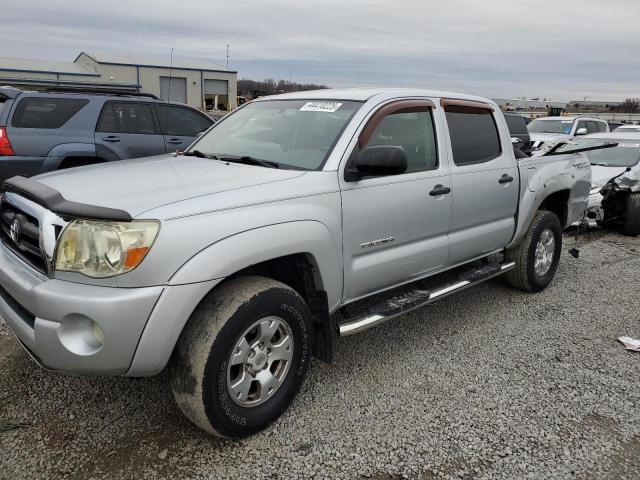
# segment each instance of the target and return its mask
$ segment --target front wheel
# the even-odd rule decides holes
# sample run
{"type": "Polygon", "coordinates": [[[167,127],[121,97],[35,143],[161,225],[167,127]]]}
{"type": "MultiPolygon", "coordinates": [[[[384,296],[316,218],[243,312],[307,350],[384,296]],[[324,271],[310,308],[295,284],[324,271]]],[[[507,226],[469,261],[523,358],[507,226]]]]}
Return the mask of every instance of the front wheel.
{"type": "Polygon", "coordinates": [[[558,265],[562,247],[562,229],[559,219],[554,213],[547,211],[538,211],[535,216],[525,236],[518,246],[505,252],[505,260],[515,262],[515,267],[505,275],[507,281],[511,286],[527,292],[538,292],[547,287],[554,277],[558,265]]]}
{"type": "Polygon", "coordinates": [[[171,385],[174,397],[180,409],[194,423],[205,430],[219,436],[231,438],[243,437],[260,431],[280,416],[288,406],[301,386],[311,359],[312,333],[311,314],[304,300],[291,288],[277,281],[261,277],[242,277],[229,281],[211,293],[196,310],[180,338],[171,363],[171,385]]]}
{"type": "Polygon", "coordinates": [[[626,196],[625,203],[624,224],[621,233],[630,236],[636,236],[640,235],[640,193],[631,193],[626,196]]]}

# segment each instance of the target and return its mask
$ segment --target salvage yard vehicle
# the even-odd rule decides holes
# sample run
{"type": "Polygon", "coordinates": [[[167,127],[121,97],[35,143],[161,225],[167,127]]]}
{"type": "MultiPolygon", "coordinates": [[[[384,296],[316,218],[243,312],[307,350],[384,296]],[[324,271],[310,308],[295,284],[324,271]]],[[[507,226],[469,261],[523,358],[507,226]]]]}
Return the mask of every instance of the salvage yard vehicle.
{"type": "Polygon", "coordinates": [[[534,120],[527,126],[530,134],[532,145],[532,150],[537,150],[549,143],[555,143],[562,141],[589,134],[609,132],[609,125],[604,121],[596,118],[584,117],[542,117],[534,120]]]}
{"type": "Polygon", "coordinates": [[[623,124],[615,129],[614,132],[617,133],[636,132],[640,132],[640,125],[623,124]]]}
{"type": "Polygon", "coordinates": [[[640,236],[640,132],[633,132],[617,131],[613,133],[591,135],[577,139],[567,144],[558,147],[556,152],[595,147],[601,145],[618,145],[611,148],[595,150],[585,153],[591,163],[592,173],[592,186],[589,197],[589,202],[586,214],[586,220],[590,225],[611,226],[619,227],[623,234],[631,236],[640,236]]]}
{"type": "Polygon", "coordinates": [[[186,148],[194,141],[197,135],[211,126],[214,122],[207,115],[187,105],[163,101],[150,94],[125,92],[114,90],[66,87],[53,87],[44,92],[23,91],[12,87],[0,87],[0,181],[16,175],[30,176],[50,171],[97,163],[162,154],[186,148]]]}
{"type": "Polygon", "coordinates": [[[330,363],[336,337],[354,334],[502,274],[510,285],[527,292],[539,292],[551,283],[559,263],[563,229],[583,215],[591,183],[590,165],[584,155],[569,154],[516,160],[507,124],[495,103],[480,97],[423,90],[348,89],[292,93],[248,102],[215,124],[185,152],[48,173],[34,178],[16,177],[4,182],[0,217],[2,221],[0,257],[0,314],[37,362],[50,369],[81,374],[141,376],[155,375],[169,365],[173,395],[183,414],[206,431],[225,437],[241,437],[260,431],[282,414],[301,386],[313,357],[330,363]],[[350,316],[343,307],[377,294],[366,311],[350,316]],[[446,282],[440,278],[452,274],[458,277],[446,282]],[[426,278],[436,284],[425,289],[426,278]]]}

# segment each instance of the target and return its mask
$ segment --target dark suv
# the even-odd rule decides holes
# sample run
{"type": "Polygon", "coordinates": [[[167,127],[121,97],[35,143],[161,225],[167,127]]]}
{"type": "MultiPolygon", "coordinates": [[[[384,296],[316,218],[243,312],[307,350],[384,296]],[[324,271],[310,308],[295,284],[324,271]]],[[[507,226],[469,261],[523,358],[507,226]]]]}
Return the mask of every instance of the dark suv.
{"type": "Polygon", "coordinates": [[[0,181],[19,174],[29,176],[49,171],[96,163],[155,155],[184,149],[194,141],[197,135],[212,125],[213,120],[201,112],[187,105],[165,102],[150,94],[127,93],[84,90],[59,89],[42,92],[21,91],[12,87],[0,87],[0,181]]]}

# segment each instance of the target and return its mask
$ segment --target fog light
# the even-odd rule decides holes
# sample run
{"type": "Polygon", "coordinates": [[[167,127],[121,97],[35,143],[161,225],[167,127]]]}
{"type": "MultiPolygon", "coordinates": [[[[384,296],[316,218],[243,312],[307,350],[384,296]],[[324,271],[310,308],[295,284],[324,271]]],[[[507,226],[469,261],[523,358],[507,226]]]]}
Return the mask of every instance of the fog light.
{"type": "Polygon", "coordinates": [[[100,326],[91,319],[82,315],[74,314],[75,315],[66,316],[58,330],[58,334],[60,341],[65,348],[72,353],[82,356],[87,356],[92,355],[100,351],[104,344],[104,332],[100,326]]]}

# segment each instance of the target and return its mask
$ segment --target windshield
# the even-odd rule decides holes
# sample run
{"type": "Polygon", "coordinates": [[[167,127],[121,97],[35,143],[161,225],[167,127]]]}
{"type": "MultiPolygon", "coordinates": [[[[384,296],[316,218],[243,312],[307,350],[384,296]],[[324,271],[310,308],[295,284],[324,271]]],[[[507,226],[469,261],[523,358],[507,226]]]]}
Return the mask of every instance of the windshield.
{"type": "Polygon", "coordinates": [[[279,167],[312,170],[321,168],[344,128],[362,103],[353,101],[333,100],[267,100],[248,104],[221,121],[199,139],[189,150],[222,157],[247,157],[276,163],[279,167]]]}
{"type": "Polygon", "coordinates": [[[530,133],[545,133],[570,134],[573,126],[574,120],[564,120],[558,119],[554,120],[536,119],[529,123],[527,127],[530,133]]]}
{"type": "Polygon", "coordinates": [[[573,141],[573,144],[566,144],[556,150],[557,154],[566,151],[570,151],[582,148],[587,148],[610,143],[618,143],[618,147],[607,148],[599,150],[584,152],[592,165],[599,165],[613,167],[627,167],[636,165],[640,160],[640,139],[594,138],[581,138],[573,141]]]}

